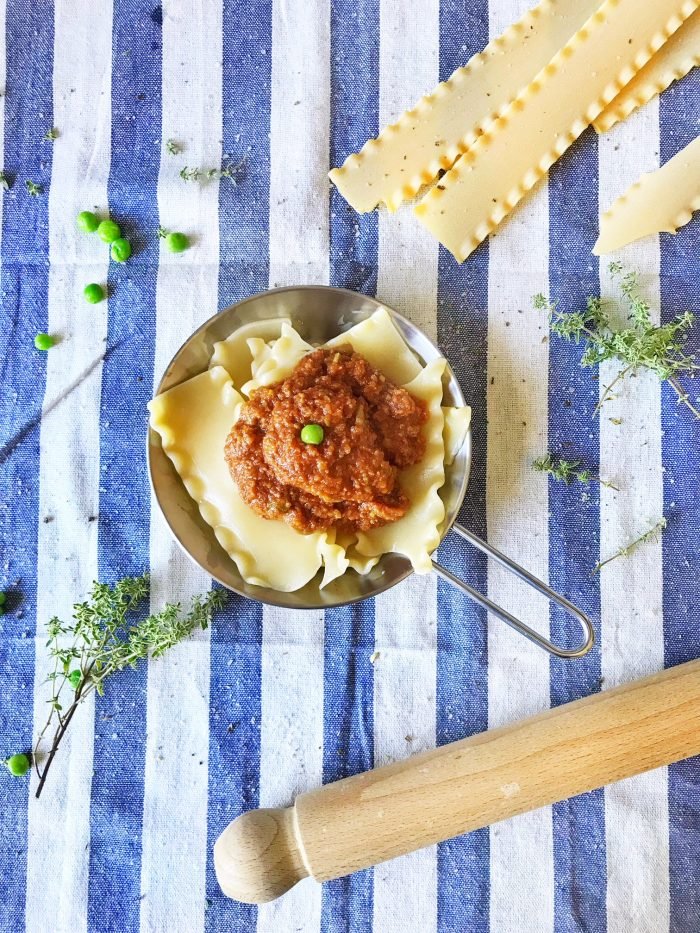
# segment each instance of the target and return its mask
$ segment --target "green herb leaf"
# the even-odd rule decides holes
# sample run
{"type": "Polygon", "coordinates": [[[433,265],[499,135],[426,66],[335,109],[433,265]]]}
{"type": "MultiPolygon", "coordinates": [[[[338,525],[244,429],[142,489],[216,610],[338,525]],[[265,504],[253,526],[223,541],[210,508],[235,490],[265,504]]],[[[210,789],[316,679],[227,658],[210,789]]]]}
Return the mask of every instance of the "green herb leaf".
{"type": "Polygon", "coordinates": [[[535,460],[532,465],[535,470],[546,473],[556,480],[569,485],[575,481],[585,484],[595,481],[611,489],[618,490],[617,486],[600,478],[587,469],[579,469],[581,460],[573,460],[555,459],[549,451],[544,457],[535,460]]]}
{"type": "Polygon", "coordinates": [[[688,394],[676,378],[682,374],[692,376],[700,368],[692,355],[685,353],[684,346],[695,316],[689,311],[678,314],[669,323],[653,325],[650,306],[639,294],[637,276],[634,272],[624,273],[619,263],[612,263],[609,268],[612,275],[618,280],[627,316],[627,325],[621,328],[613,327],[609,313],[601,298],[589,297],[584,311],[563,312],[541,294],[534,297],[534,308],[548,312],[552,332],[566,340],[586,343],[580,364],[585,367],[595,366],[606,360],[616,360],[622,365],[618,375],[604,390],[596,410],[611,397],[614,386],[628,375],[645,368],[654,372],[661,381],[667,381],[676,393],[680,403],[685,404],[700,419],[700,412],[691,402],[688,394]]]}
{"type": "Polygon", "coordinates": [[[180,145],[176,141],[172,139],[168,139],[166,143],[166,150],[169,154],[173,155],[177,155],[182,151],[180,145]]]}
{"type": "Polygon", "coordinates": [[[237,163],[231,163],[225,164],[220,168],[211,168],[207,169],[183,167],[179,173],[181,178],[185,181],[196,181],[203,180],[207,181],[215,179],[229,179],[233,185],[237,184],[240,179],[241,172],[245,163],[245,158],[237,163]]]}
{"type": "Polygon", "coordinates": [[[56,128],[52,127],[45,133],[43,139],[47,141],[53,141],[57,138],[59,134],[56,128]]]}
{"type": "Polygon", "coordinates": [[[179,173],[181,178],[185,181],[197,181],[201,177],[202,173],[199,168],[193,168],[191,169],[186,166],[184,166],[179,173]]]}
{"type": "Polygon", "coordinates": [[[25,180],[25,186],[29,194],[30,195],[35,197],[39,195],[43,190],[41,186],[30,180],[25,180]]]}
{"type": "Polygon", "coordinates": [[[4,190],[9,190],[12,186],[12,181],[8,177],[4,171],[0,171],[0,184],[4,190]]]}

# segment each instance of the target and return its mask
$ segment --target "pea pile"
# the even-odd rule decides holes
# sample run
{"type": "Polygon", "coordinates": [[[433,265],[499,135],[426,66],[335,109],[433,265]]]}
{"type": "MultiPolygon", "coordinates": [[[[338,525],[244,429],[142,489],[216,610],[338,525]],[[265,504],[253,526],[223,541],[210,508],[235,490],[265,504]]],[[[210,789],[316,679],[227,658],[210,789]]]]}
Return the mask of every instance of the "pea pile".
{"type": "MultiPolygon", "coordinates": [[[[129,240],[123,236],[119,224],[110,218],[100,219],[94,212],[85,210],[77,215],[76,221],[79,228],[86,233],[97,233],[99,239],[110,246],[110,254],[113,261],[124,264],[132,254],[132,246],[129,240]]],[[[181,253],[189,247],[188,237],[179,231],[169,232],[159,228],[158,235],[164,239],[166,247],[171,253],[181,253]]],[[[84,287],[83,294],[86,301],[91,304],[97,304],[104,300],[107,293],[105,287],[98,283],[89,283],[84,287]]],[[[34,339],[34,347],[40,351],[47,351],[55,345],[56,339],[47,333],[38,333],[34,339]]]]}

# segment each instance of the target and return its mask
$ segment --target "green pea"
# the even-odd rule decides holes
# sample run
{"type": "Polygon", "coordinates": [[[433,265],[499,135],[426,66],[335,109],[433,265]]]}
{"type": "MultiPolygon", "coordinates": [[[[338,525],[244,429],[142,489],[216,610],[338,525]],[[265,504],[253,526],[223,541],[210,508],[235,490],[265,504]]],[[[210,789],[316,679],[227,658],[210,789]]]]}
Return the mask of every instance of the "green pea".
{"type": "Polygon", "coordinates": [[[2,606],[6,604],[7,600],[7,595],[4,591],[0,591],[0,606],[2,606]]]}
{"type": "Polygon", "coordinates": [[[312,423],[304,426],[301,431],[300,436],[301,441],[306,444],[316,445],[320,445],[324,438],[324,431],[321,425],[312,423]]]}
{"type": "Polygon", "coordinates": [[[68,675],[68,680],[73,688],[77,690],[80,684],[82,678],[82,674],[79,669],[75,669],[68,675]]]}
{"type": "Polygon", "coordinates": [[[12,775],[19,777],[25,775],[28,771],[30,767],[30,761],[28,755],[23,753],[19,753],[11,756],[5,760],[5,764],[12,775]]]}
{"type": "Polygon", "coordinates": [[[102,286],[97,283],[91,283],[86,285],[83,292],[86,301],[92,304],[96,304],[102,301],[105,296],[105,292],[102,286]]]}
{"type": "Polygon", "coordinates": [[[34,339],[35,348],[42,351],[47,351],[55,345],[55,339],[47,333],[38,333],[34,339]]]}
{"type": "Polygon", "coordinates": [[[167,235],[165,239],[166,245],[171,252],[178,253],[187,249],[189,245],[189,240],[185,234],[178,232],[172,232],[167,235]]]}
{"type": "Polygon", "coordinates": [[[98,235],[103,242],[110,244],[121,237],[121,231],[119,225],[113,220],[107,219],[100,222],[97,228],[98,235]]]}
{"type": "Polygon", "coordinates": [[[110,251],[112,259],[117,262],[124,262],[131,256],[132,250],[130,242],[126,239],[120,237],[112,242],[110,251]]]}
{"type": "Polygon", "coordinates": [[[95,232],[98,228],[100,224],[99,218],[92,212],[88,211],[81,211],[77,217],[77,225],[84,231],[90,233],[95,232]]]}

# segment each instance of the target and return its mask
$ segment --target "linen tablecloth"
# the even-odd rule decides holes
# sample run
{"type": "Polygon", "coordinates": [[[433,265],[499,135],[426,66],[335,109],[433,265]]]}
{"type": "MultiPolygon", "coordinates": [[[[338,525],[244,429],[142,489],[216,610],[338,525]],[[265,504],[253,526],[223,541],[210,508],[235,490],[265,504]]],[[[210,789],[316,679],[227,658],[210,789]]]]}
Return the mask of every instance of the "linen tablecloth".
{"type": "MultiPolygon", "coordinates": [[[[211,627],[157,661],[112,680],[103,698],[82,707],[39,802],[29,781],[0,775],[0,930],[35,933],[250,931],[592,931],[697,933],[700,928],[700,764],[691,760],[564,802],[325,885],[307,880],[278,902],[257,909],[225,899],[214,880],[211,846],[225,825],[246,808],[287,804],[302,790],[492,727],[700,655],[700,424],[653,375],[629,379],[597,415],[595,404],[617,367],[580,368],[581,348],[551,336],[531,297],[542,291],[568,309],[615,290],[606,263],[591,256],[600,214],[639,174],[665,162],[699,133],[700,75],[693,73],[605,136],[586,132],[507,222],[460,267],[427,235],[409,211],[358,216],[328,184],[326,173],[525,11],[530,0],[166,0],[2,0],[1,142],[4,171],[13,184],[2,196],[1,262],[0,587],[11,594],[0,622],[0,756],[28,749],[47,712],[45,626],[52,614],[65,618],[92,581],[151,570],[153,606],[208,589],[210,582],[174,545],[151,501],[145,463],[146,403],[175,348],[216,310],[273,285],[327,282],[377,295],[432,334],[451,361],[473,410],[474,459],[462,520],[578,603],[595,621],[599,644],[583,661],[554,661],[432,576],[415,576],[370,603],[326,612],[288,612],[235,598],[211,627]],[[76,230],[75,215],[83,208],[112,213],[135,245],[126,265],[110,263],[106,246],[76,230]],[[545,451],[576,460],[619,487],[560,485],[530,467],[545,451]],[[593,566],[664,517],[666,533],[591,577],[593,566]],[[179,170],[239,165],[231,179],[185,182],[179,170]],[[188,233],[194,246],[181,256],[166,252],[157,226],[188,233]],[[89,306],[81,290],[90,282],[108,282],[109,301],[89,306]],[[59,338],[47,355],[32,346],[40,330],[59,338]]],[[[661,320],[699,305],[698,218],[673,237],[648,238],[621,253],[661,320]]],[[[441,555],[450,568],[561,641],[568,621],[478,554],[447,541],[441,555]]],[[[700,326],[695,325],[688,349],[700,350],[700,326]]]]}

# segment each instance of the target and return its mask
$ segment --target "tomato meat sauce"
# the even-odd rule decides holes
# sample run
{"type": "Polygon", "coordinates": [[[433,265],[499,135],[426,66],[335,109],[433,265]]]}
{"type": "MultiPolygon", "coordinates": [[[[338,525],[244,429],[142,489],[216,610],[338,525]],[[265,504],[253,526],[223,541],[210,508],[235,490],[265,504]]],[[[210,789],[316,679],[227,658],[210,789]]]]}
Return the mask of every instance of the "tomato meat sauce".
{"type": "Polygon", "coordinates": [[[425,403],[389,380],[351,347],[344,346],[333,349],[319,349],[305,356],[286,380],[254,391],[226,440],[225,456],[231,475],[246,503],[265,518],[285,521],[304,534],[337,527],[341,531],[365,531],[399,520],[411,505],[400,484],[400,471],[421,461],[425,453],[423,427],[429,415],[425,403]],[[310,425],[320,442],[304,443],[301,430],[310,425]]]}

